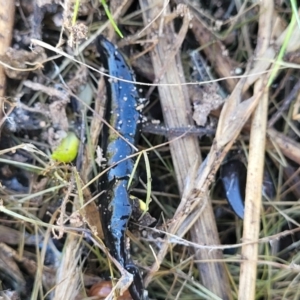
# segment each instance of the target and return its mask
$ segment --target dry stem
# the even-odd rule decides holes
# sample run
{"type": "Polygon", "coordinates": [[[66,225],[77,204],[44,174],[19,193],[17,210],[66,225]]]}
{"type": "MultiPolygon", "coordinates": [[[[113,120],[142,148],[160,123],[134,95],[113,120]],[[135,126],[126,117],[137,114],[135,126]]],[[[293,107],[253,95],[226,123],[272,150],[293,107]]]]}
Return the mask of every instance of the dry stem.
{"type": "MultiPolygon", "coordinates": [[[[15,4],[15,0],[6,1],[8,0],[0,0],[0,16],[1,14],[0,23],[0,33],[1,31],[0,38],[0,56],[4,55],[10,45],[12,37],[13,27],[14,22],[15,4]]],[[[3,66],[0,66],[0,121],[2,118],[2,111],[4,102],[3,101],[3,96],[5,95],[6,81],[6,77],[3,66]]]]}
{"type": "MultiPolygon", "coordinates": [[[[160,101],[163,109],[166,126],[171,127],[188,126],[193,124],[192,115],[188,94],[186,86],[180,85],[184,82],[182,65],[178,53],[177,55],[178,43],[186,33],[182,29],[176,38],[175,32],[172,24],[164,24],[164,16],[170,13],[169,7],[165,5],[162,1],[156,1],[155,7],[152,1],[140,0],[145,24],[146,26],[150,20],[154,20],[150,29],[155,30],[158,40],[151,54],[155,74],[160,84],[174,83],[178,83],[178,86],[159,86],[160,101]],[[160,15],[161,10],[165,8],[164,12],[160,15]],[[163,30],[163,36],[158,35],[163,30]],[[175,49],[171,46],[175,44],[175,49]]],[[[182,194],[184,188],[184,184],[192,167],[199,164],[200,154],[197,138],[191,137],[185,137],[171,143],[170,147],[176,174],[179,187],[182,194]]],[[[198,265],[199,269],[202,274],[202,279],[205,286],[210,290],[223,299],[231,299],[231,294],[229,284],[225,268],[223,263],[206,262],[198,265]],[[219,280],[222,277],[222,284],[216,284],[219,280]]],[[[219,244],[219,239],[212,208],[210,201],[205,201],[205,205],[202,208],[201,221],[192,229],[195,242],[200,242],[208,245],[215,244],[219,244]]],[[[151,271],[146,279],[147,285],[153,275],[159,268],[159,264],[162,260],[167,252],[168,244],[166,243],[162,248],[157,257],[157,263],[151,267],[151,271]]],[[[222,259],[222,252],[210,252],[206,250],[195,253],[197,256],[201,254],[199,258],[209,261],[222,259]]],[[[175,224],[169,228],[169,232],[175,234],[178,226],[187,215],[181,214],[179,224],[175,218],[175,224]]],[[[189,16],[189,11],[186,9],[184,13],[183,29],[189,16]]],[[[186,199],[183,198],[182,203],[180,207],[184,206],[186,199]]]]}
{"type": "MultiPolygon", "coordinates": [[[[262,198],[262,189],[264,166],[267,118],[269,93],[266,80],[258,79],[254,87],[254,95],[263,89],[264,91],[254,114],[251,126],[249,153],[245,205],[245,213],[243,237],[244,242],[253,241],[253,244],[242,245],[242,256],[244,260],[241,264],[239,294],[239,299],[255,299],[258,250],[258,245],[257,241],[259,236],[260,226],[260,214],[262,198]]],[[[269,46],[272,30],[272,21],[274,5],[272,0],[265,0],[260,5],[260,9],[259,28],[257,41],[256,57],[264,56],[269,46]]]]}

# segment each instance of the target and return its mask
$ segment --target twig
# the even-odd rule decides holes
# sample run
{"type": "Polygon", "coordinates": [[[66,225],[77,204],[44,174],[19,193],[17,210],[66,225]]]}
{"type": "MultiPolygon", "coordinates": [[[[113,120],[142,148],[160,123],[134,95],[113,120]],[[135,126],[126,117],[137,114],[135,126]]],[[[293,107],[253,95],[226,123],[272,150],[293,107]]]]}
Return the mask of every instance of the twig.
{"type": "Polygon", "coordinates": [[[144,132],[160,135],[164,135],[168,137],[171,137],[183,135],[191,136],[189,135],[197,136],[201,137],[205,135],[214,135],[215,133],[215,129],[211,129],[209,128],[192,126],[186,127],[168,128],[162,125],[157,125],[149,123],[143,124],[142,129],[143,133],[144,132]]]}

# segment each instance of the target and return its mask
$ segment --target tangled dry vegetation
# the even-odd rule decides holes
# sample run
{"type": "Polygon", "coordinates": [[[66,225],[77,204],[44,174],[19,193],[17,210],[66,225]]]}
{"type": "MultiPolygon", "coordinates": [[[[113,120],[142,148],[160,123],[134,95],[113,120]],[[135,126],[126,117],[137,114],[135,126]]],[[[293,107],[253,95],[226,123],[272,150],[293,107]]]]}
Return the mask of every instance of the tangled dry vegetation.
{"type": "MultiPolygon", "coordinates": [[[[145,119],[139,144],[139,154],[149,157],[149,162],[139,159],[139,183],[131,193],[144,200],[151,191],[149,214],[157,220],[149,226],[132,220],[127,233],[131,241],[131,255],[144,274],[144,283],[151,299],[299,299],[299,197],[300,132],[299,127],[300,86],[299,75],[300,21],[296,1],[263,1],[116,0],[105,1],[93,0],[0,0],[1,19],[0,68],[1,125],[0,156],[0,299],[132,299],[126,290],[122,296],[124,282],[105,250],[98,209],[98,181],[105,170],[98,166],[106,162],[98,145],[106,103],[106,91],[98,55],[93,42],[100,33],[118,46],[136,73],[138,89],[148,102],[143,112],[145,119]],[[229,161],[238,161],[233,172],[245,201],[244,220],[237,217],[225,199],[226,192],[220,183],[227,175],[221,168],[229,161]],[[72,140],[69,144],[78,150],[77,157],[71,164],[59,153],[60,163],[50,155],[71,131],[80,139],[79,145],[72,140]],[[108,16],[118,25],[113,26],[108,16]]],[[[235,200],[229,199],[236,211],[235,200]]]]}

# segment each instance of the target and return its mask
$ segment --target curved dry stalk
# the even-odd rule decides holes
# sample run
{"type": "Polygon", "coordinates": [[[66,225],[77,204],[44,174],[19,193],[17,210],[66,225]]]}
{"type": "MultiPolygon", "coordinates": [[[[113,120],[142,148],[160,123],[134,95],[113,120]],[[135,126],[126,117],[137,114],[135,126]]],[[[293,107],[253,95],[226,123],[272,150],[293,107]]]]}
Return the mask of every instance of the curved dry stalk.
{"type": "MultiPolygon", "coordinates": [[[[292,160],[298,164],[300,164],[300,153],[299,151],[300,147],[300,143],[298,143],[293,139],[279,132],[274,129],[269,128],[268,130],[268,134],[270,142],[274,145],[279,148],[283,155],[287,157],[292,160]]],[[[270,147],[273,148],[273,146],[270,147]]]]}

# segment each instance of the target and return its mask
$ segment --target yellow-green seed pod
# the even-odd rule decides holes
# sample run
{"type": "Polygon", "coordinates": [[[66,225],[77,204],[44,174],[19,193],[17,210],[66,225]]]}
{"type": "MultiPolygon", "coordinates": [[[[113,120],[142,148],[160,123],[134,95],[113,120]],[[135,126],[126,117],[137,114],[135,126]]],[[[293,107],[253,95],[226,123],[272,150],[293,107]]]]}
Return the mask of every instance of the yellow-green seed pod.
{"type": "Polygon", "coordinates": [[[147,206],[145,202],[139,199],[139,203],[141,211],[142,211],[146,212],[147,210],[147,206]]]}
{"type": "Polygon", "coordinates": [[[147,204],[142,200],[132,195],[130,195],[130,198],[133,202],[136,208],[137,208],[141,211],[139,212],[147,212],[148,210],[147,204]]]}
{"type": "Polygon", "coordinates": [[[72,132],[68,132],[67,136],[63,139],[56,149],[53,152],[51,156],[54,160],[61,162],[68,163],[74,160],[77,155],[78,151],[79,144],[79,140],[76,135],[72,132]]]}

